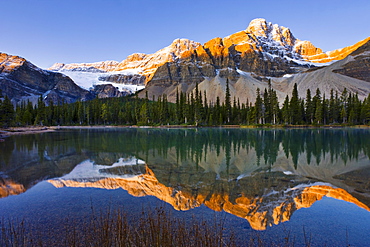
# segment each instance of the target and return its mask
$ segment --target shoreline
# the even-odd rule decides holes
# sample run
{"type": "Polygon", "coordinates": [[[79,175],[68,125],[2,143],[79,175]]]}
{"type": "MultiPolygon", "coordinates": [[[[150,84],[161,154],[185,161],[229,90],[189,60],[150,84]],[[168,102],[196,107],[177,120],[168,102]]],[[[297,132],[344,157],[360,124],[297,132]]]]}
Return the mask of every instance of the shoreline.
{"type": "Polygon", "coordinates": [[[11,127],[6,129],[0,128],[0,139],[3,138],[14,135],[27,134],[35,134],[49,132],[55,131],[57,129],[53,126],[41,127],[30,126],[28,127],[11,127]]]}
{"type": "Polygon", "coordinates": [[[115,128],[144,128],[163,129],[167,129],[171,128],[174,129],[178,128],[179,129],[208,128],[230,128],[251,129],[255,129],[259,128],[266,129],[329,129],[348,128],[352,128],[365,129],[370,128],[370,126],[365,125],[345,126],[333,125],[335,126],[327,125],[320,126],[302,125],[270,125],[266,126],[252,125],[231,125],[209,126],[181,125],[173,125],[151,126],[139,126],[135,125],[129,126],[119,125],[121,126],[105,125],[92,125],[90,126],[41,126],[15,127],[11,127],[6,129],[0,128],[0,139],[8,137],[8,136],[26,134],[34,134],[50,132],[66,129],[92,129],[115,128]]]}

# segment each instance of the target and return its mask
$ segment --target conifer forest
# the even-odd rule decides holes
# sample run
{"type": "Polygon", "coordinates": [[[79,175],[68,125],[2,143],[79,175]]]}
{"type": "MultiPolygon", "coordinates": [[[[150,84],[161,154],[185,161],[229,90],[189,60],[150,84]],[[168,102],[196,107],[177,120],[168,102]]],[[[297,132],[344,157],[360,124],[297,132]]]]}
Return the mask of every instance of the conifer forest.
{"type": "Polygon", "coordinates": [[[227,80],[225,100],[217,98],[215,103],[209,103],[206,92],[200,92],[197,85],[191,94],[177,92],[175,104],[168,102],[166,95],[156,98],[139,98],[137,94],[118,98],[94,99],[90,101],[78,102],[67,104],[63,102],[50,102],[47,106],[41,97],[35,106],[30,102],[23,102],[14,107],[8,97],[3,97],[0,101],[0,125],[4,127],[37,125],[46,126],[71,125],[137,125],[148,126],[171,125],[213,126],[226,125],[370,125],[370,95],[361,102],[357,94],[350,93],[345,89],[341,92],[331,90],[330,95],[322,95],[318,88],[315,93],[307,90],[305,99],[299,98],[296,83],[291,95],[286,97],[282,105],[279,103],[276,92],[272,89],[271,84],[263,91],[257,89],[255,102],[240,102],[238,98],[230,98],[229,84],[227,80]]]}

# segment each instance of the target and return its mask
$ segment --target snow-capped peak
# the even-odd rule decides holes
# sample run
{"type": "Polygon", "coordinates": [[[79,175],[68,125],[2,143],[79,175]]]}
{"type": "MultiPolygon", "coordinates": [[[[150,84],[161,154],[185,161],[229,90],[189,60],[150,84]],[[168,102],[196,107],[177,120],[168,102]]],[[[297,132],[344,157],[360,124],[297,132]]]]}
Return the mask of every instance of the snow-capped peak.
{"type": "Polygon", "coordinates": [[[262,18],[258,18],[251,21],[246,31],[255,35],[255,36],[266,37],[267,39],[267,33],[269,33],[269,27],[271,26],[271,22],[267,23],[268,22],[264,19],[262,18]]]}
{"type": "Polygon", "coordinates": [[[296,39],[292,34],[289,28],[284,27],[277,24],[272,24],[271,22],[267,22],[264,18],[258,18],[251,21],[247,29],[246,30],[247,33],[252,35],[264,41],[264,42],[268,42],[273,43],[274,41],[278,43],[279,45],[284,46],[293,46],[296,40],[296,39]]]}

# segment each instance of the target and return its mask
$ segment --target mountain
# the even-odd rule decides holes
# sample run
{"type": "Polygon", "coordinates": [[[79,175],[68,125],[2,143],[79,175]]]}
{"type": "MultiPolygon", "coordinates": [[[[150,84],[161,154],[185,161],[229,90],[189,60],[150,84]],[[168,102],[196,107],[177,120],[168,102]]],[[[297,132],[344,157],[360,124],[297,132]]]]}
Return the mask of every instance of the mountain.
{"type": "Polygon", "coordinates": [[[34,65],[30,62],[23,58],[16,56],[9,55],[4,53],[0,53],[0,88],[2,91],[3,95],[7,95],[14,103],[24,100],[29,100],[32,102],[36,102],[41,95],[47,103],[52,100],[54,102],[60,102],[64,101],[68,103],[73,102],[80,99],[84,100],[91,99],[92,97],[91,93],[78,87],[71,79],[63,74],[41,69],[34,65]]]}
{"type": "MultiPolygon", "coordinates": [[[[370,37],[348,47],[327,52],[323,52],[320,48],[315,47],[311,42],[296,39],[290,29],[268,22],[264,19],[259,18],[251,21],[246,29],[223,38],[215,38],[203,44],[186,39],[176,39],[168,46],[152,54],[134,53],[121,62],[110,61],[95,63],[71,64],[56,64],[48,69],[65,73],[72,73],[77,71],[94,72],[98,71],[107,73],[96,79],[97,84],[106,81],[119,84],[126,84],[145,85],[145,89],[138,94],[144,98],[147,91],[150,98],[166,94],[169,101],[175,101],[177,91],[189,93],[193,91],[198,82],[200,89],[207,92],[207,99],[211,102],[215,102],[217,96],[222,100],[225,98],[226,79],[229,79],[231,90],[231,97],[239,98],[241,102],[249,101],[254,102],[257,88],[263,89],[267,87],[268,80],[272,79],[272,86],[277,92],[281,102],[287,94],[291,94],[294,83],[298,83],[298,89],[301,97],[305,96],[307,87],[313,92],[318,88],[328,96],[331,88],[340,91],[346,88],[353,93],[359,93],[360,98],[367,96],[370,91],[370,86],[366,83],[370,79],[368,69],[359,61],[355,64],[350,62],[335,64],[351,54],[358,58],[357,50],[369,43],[370,37]],[[360,69],[363,70],[361,76],[358,75],[360,69]],[[324,68],[316,71],[311,68],[324,68]],[[357,69],[351,68],[357,65],[357,69]]],[[[363,61],[368,61],[368,49],[362,48],[363,61]]]]}

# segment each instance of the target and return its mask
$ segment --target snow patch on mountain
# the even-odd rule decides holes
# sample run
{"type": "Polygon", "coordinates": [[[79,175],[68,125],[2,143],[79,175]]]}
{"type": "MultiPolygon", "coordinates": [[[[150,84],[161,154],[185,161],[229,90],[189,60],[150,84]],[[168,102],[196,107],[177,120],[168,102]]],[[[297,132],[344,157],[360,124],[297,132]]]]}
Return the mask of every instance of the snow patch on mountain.
{"type": "Polygon", "coordinates": [[[96,73],[81,71],[65,70],[60,73],[62,73],[68,76],[79,86],[84,89],[88,90],[92,88],[96,85],[101,85],[110,84],[117,88],[122,92],[127,90],[133,93],[140,90],[144,88],[146,86],[136,85],[131,85],[116,83],[108,82],[99,80],[100,77],[106,77],[106,76],[119,74],[126,75],[131,75],[140,73],[140,69],[128,69],[128,70],[108,72],[100,73],[96,73]]]}

